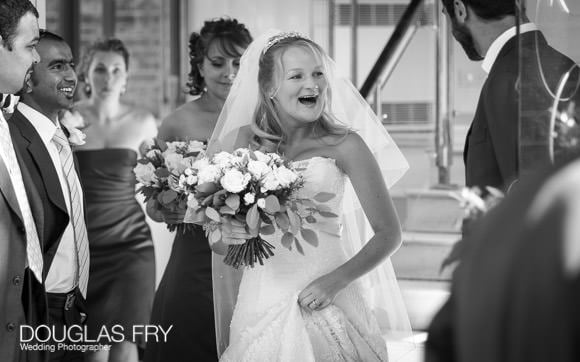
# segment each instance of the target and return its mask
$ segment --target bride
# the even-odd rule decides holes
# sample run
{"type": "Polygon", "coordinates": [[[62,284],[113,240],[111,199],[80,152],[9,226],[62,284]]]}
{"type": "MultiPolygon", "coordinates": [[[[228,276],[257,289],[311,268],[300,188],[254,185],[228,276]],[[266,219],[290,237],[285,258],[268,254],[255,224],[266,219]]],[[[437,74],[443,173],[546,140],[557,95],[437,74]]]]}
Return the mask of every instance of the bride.
{"type": "MultiPolygon", "coordinates": [[[[406,161],[383,127],[349,81],[334,74],[335,66],[318,44],[297,33],[270,32],[255,40],[242,56],[240,69],[210,142],[209,149],[230,151],[238,147],[251,147],[270,152],[277,152],[289,159],[302,171],[305,182],[299,193],[301,198],[311,198],[322,190],[335,195],[327,204],[340,218],[320,218],[310,226],[318,235],[318,245],[314,246],[302,240],[289,250],[280,244],[280,232],[264,238],[276,246],[275,253],[264,265],[244,269],[240,280],[235,271],[221,262],[222,256],[214,257],[214,293],[218,346],[221,361],[387,361],[388,356],[385,338],[410,336],[410,327],[389,258],[401,244],[401,228],[388,189],[408,168],[406,161]]],[[[249,239],[242,225],[223,236],[230,239],[249,239]]],[[[214,250],[224,249],[215,245],[214,250]]]]}

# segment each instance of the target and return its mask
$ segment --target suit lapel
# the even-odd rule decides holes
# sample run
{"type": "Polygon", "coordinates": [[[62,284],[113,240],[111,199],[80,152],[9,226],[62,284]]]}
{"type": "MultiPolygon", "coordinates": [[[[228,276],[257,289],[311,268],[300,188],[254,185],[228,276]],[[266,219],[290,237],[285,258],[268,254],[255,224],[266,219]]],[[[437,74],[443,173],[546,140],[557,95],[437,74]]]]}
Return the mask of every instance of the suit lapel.
{"type": "Polygon", "coordinates": [[[54,168],[52,160],[42,140],[30,122],[17,110],[13,116],[14,122],[11,123],[20,131],[22,137],[27,141],[27,150],[34,161],[41,175],[48,197],[55,207],[59,208],[63,213],[68,213],[57,172],[54,168]]]}
{"type": "MultiPolygon", "coordinates": [[[[27,196],[31,211],[36,227],[41,246],[41,250],[44,250],[44,245],[45,243],[43,229],[44,231],[44,211],[41,198],[29,172],[26,167],[20,167],[23,181],[26,190],[27,196]]],[[[25,164],[17,147],[15,151],[20,166],[25,164]]]]}
{"type": "Polygon", "coordinates": [[[22,220],[23,220],[16,196],[10,177],[8,170],[6,166],[2,157],[0,157],[0,191],[4,196],[8,204],[16,215],[22,220]]]}

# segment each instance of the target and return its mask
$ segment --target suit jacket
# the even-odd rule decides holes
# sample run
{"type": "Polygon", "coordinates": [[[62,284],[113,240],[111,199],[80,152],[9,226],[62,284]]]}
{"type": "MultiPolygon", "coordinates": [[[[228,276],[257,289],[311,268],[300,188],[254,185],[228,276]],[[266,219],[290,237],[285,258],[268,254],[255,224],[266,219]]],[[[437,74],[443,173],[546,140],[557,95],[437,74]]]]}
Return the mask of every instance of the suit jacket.
{"type": "MultiPolygon", "coordinates": [[[[539,191],[559,168],[522,180],[504,201],[481,220],[472,234],[466,238],[461,262],[454,273],[450,298],[436,315],[430,325],[426,351],[426,362],[497,362],[501,361],[518,362],[542,362],[547,361],[570,362],[580,360],[580,314],[578,310],[580,303],[580,274],[573,277],[565,276],[562,258],[563,241],[565,237],[563,222],[567,208],[565,199],[559,198],[534,222],[529,222],[528,213],[539,191]]],[[[574,167],[580,167],[580,158],[574,167]]]]}
{"type": "Polygon", "coordinates": [[[44,278],[47,275],[63,234],[69,221],[69,217],[59,178],[49,154],[40,136],[30,121],[20,112],[16,110],[8,122],[14,144],[22,156],[23,166],[29,170],[35,186],[40,196],[44,213],[44,224],[41,232],[44,240],[44,278]]]}
{"type": "MultiPolygon", "coordinates": [[[[20,351],[19,342],[20,325],[26,324],[33,326],[47,323],[48,313],[44,288],[36,279],[26,266],[26,233],[19,205],[4,161],[0,157],[0,304],[0,361],[19,361],[25,355],[20,351]]],[[[33,217],[38,227],[43,228],[44,213],[41,200],[30,175],[25,168],[21,168],[22,175],[33,217]]],[[[47,354],[40,352],[25,353],[28,361],[41,361],[47,359],[47,354]]],[[[19,153],[16,148],[17,158],[21,161],[19,153]]],[[[39,238],[42,245],[42,236],[39,230],[39,238]]]]}
{"type": "MultiPolygon", "coordinates": [[[[522,66],[520,78],[518,71],[518,37],[511,38],[500,51],[482,88],[475,115],[466,139],[464,151],[466,186],[491,186],[505,190],[523,172],[536,167],[550,163],[548,150],[550,110],[553,104],[553,98],[549,91],[555,93],[560,77],[573,67],[574,62],[548,45],[540,31],[533,31],[520,34],[522,66]],[[520,128],[518,118],[522,121],[520,128]]],[[[568,84],[575,85],[576,71],[568,84]]]]}

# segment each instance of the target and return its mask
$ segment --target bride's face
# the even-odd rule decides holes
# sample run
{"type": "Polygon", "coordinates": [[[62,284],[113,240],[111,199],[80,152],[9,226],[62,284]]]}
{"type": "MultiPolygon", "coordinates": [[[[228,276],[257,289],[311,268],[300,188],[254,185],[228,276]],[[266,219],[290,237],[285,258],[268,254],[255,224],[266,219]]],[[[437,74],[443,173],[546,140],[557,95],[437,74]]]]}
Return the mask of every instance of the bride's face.
{"type": "Polygon", "coordinates": [[[282,74],[278,74],[279,84],[277,90],[275,90],[273,99],[279,115],[283,121],[297,124],[314,122],[319,119],[323,111],[326,97],[327,85],[326,75],[324,73],[324,68],[320,59],[314,55],[310,49],[298,46],[292,46],[282,53],[281,61],[282,69],[277,70],[282,74]]]}

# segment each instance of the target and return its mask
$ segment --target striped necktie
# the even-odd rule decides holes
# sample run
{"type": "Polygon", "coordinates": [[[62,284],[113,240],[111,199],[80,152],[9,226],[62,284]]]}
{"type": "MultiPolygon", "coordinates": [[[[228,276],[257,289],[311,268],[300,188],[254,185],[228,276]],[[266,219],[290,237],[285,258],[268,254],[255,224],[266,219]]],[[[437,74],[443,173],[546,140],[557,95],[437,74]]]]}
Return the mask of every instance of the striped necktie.
{"type": "Polygon", "coordinates": [[[58,150],[62,168],[66,179],[70,196],[71,212],[71,219],[74,232],[74,243],[76,255],[77,268],[75,278],[81,292],[86,297],[89,269],[89,249],[86,226],[84,221],[83,206],[76,173],[74,167],[73,154],[66,136],[61,128],[57,128],[54,136],[52,140],[55,144],[58,150]]]}
{"type": "Polygon", "coordinates": [[[17,160],[16,155],[10,135],[8,125],[0,114],[0,151],[6,165],[11,178],[12,184],[22,216],[27,240],[26,247],[28,266],[40,283],[42,283],[43,258],[36,226],[33,218],[28,199],[25,189],[20,168],[17,160]]]}

